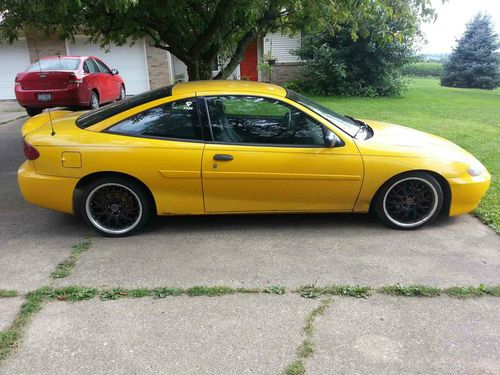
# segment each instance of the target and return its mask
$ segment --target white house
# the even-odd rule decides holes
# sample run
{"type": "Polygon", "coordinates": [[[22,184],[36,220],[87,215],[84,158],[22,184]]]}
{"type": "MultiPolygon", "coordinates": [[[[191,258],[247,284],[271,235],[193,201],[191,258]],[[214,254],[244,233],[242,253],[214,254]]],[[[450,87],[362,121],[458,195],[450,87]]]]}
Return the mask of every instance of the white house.
{"type": "MultiPolygon", "coordinates": [[[[74,41],[63,41],[54,36],[47,36],[28,34],[12,44],[0,43],[0,100],[15,98],[14,91],[14,80],[17,73],[23,71],[32,63],[45,56],[62,55],[91,55],[99,57],[112,68],[118,69],[124,79],[128,94],[136,94],[157,87],[188,79],[186,67],[179,59],[165,51],[153,47],[144,39],[139,39],[132,45],[117,46],[112,44],[105,50],[101,49],[99,44],[89,42],[86,36],[77,36],[74,41]]],[[[232,79],[267,80],[267,76],[258,71],[258,64],[262,59],[264,55],[271,56],[276,60],[271,78],[272,82],[281,84],[292,78],[300,61],[291,51],[297,48],[301,41],[300,35],[291,37],[273,33],[252,42],[245,51],[244,58],[233,74],[232,79]]]]}

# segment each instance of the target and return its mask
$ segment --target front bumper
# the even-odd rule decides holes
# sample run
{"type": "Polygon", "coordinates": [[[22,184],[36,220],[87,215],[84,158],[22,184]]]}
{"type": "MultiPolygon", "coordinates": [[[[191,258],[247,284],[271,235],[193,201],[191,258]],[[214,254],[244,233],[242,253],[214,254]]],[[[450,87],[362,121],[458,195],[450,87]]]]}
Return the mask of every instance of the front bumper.
{"type": "Polygon", "coordinates": [[[75,178],[48,176],[35,173],[34,162],[26,160],[18,170],[18,183],[22,194],[25,200],[30,203],[38,206],[66,213],[73,214],[73,195],[78,179],[75,178]]]}
{"type": "Polygon", "coordinates": [[[482,174],[474,177],[468,175],[463,177],[453,178],[449,178],[448,181],[450,185],[451,193],[451,202],[449,215],[454,216],[468,213],[474,210],[478,205],[490,186],[491,176],[487,171],[482,174]]]}

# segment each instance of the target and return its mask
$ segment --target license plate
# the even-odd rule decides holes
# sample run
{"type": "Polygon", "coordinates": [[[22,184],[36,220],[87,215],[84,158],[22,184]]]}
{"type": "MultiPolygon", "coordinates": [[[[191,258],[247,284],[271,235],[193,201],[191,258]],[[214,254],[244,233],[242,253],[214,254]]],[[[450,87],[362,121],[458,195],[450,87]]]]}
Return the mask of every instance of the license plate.
{"type": "Polygon", "coordinates": [[[52,99],[52,95],[49,93],[40,93],[37,95],[38,101],[50,101],[52,99]]]}

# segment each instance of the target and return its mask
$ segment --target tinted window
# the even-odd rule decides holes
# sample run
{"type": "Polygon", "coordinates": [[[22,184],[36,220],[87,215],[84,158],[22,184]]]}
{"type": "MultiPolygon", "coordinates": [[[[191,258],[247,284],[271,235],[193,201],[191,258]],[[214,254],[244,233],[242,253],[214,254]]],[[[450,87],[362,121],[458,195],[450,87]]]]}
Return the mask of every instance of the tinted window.
{"type": "Polygon", "coordinates": [[[325,146],[323,126],[299,110],[277,100],[250,96],[222,96],[220,97],[207,97],[207,102],[214,140],[224,142],[262,144],[300,145],[309,146],[325,146]]]}
{"type": "Polygon", "coordinates": [[[44,71],[77,70],[80,63],[80,59],[72,59],[68,58],[58,59],[55,58],[53,59],[42,60],[31,65],[27,70],[28,72],[37,71],[44,71]]]}
{"type": "Polygon", "coordinates": [[[354,137],[357,133],[361,127],[356,122],[351,119],[337,113],[332,110],[301,95],[291,90],[287,90],[287,97],[294,101],[295,101],[313,111],[324,118],[340,128],[348,134],[354,137]]]}
{"type": "Polygon", "coordinates": [[[133,96],[99,108],[99,109],[88,112],[79,117],[76,121],[77,126],[81,128],[86,128],[96,124],[106,119],[132,108],[155,100],[171,96],[172,92],[172,86],[165,86],[133,96]]]}
{"type": "Polygon", "coordinates": [[[108,74],[111,74],[111,72],[110,70],[105,64],[98,60],[95,60],[99,68],[100,72],[108,74]]]}
{"type": "Polygon", "coordinates": [[[145,136],[186,139],[201,139],[202,137],[197,114],[196,103],[195,99],[183,99],[158,106],[137,114],[109,128],[107,132],[139,136],[145,136]]]}
{"type": "MultiPolygon", "coordinates": [[[[88,72],[91,73],[98,73],[100,72],[98,67],[96,63],[91,59],[87,59],[85,62],[86,66],[87,64],[88,72]]],[[[85,69],[85,64],[84,67],[85,69]]]]}

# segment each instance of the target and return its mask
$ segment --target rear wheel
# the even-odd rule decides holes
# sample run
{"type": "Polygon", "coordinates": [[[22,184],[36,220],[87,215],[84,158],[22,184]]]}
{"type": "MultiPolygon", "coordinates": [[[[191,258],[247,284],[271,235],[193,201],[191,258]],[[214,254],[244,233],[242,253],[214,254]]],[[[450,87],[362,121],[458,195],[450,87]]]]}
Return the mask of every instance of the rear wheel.
{"type": "Polygon", "coordinates": [[[419,228],[433,221],[440,213],[443,203],[443,191],[438,181],[432,175],[422,172],[411,172],[396,177],[386,182],[378,194],[375,203],[375,211],[378,217],[387,225],[393,228],[406,230],[419,228]]]}
{"type": "Polygon", "coordinates": [[[85,187],[81,202],[81,212],[85,220],[89,225],[100,233],[106,236],[117,237],[126,236],[136,232],[142,228],[146,223],[151,215],[153,206],[148,194],[140,184],[132,180],[119,177],[104,177],[92,182],[85,187]]]}
{"type": "Polygon", "coordinates": [[[41,108],[25,108],[26,111],[29,116],[32,117],[41,113],[42,113],[43,109],[41,108]]]}
{"type": "Polygon", "coordinates": [[[100,105],[99,99],[99,95],[94,91],[92,91],[90,96],[89,103],[89,107],[91,110],[98,109],[100,105]]]}

